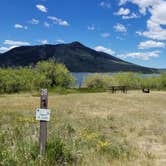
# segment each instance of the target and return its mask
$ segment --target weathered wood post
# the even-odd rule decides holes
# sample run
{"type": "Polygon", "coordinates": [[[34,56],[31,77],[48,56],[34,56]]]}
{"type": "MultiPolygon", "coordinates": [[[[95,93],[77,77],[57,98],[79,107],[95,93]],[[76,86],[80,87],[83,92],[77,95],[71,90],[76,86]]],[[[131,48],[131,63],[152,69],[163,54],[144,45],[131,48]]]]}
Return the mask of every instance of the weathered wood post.
{"type": "MultiPolygon", "coordinates": [[[[40,120],[40,134],[39,139],[40,151],[40,155],[44,155],[46,146],[47,136],[47,121],[43,120],[40,120]]],[[[43,109],[47,109],[48,107],[48,94],[47,89],[41,89],[40,105],[40,108],[43,109]]]]}
{"type": "Polygon", "coordinates": [[[36,120],[40,121],[40,127],[39,140],[40,154],[42,157],[45,153],[47,138],[47,121],[50,121],[50,112],[52,112],[48,109],[48,94],[47,89],[41,89],[40,96],[40,108],[37,108],[36,111],[36,120]]]}

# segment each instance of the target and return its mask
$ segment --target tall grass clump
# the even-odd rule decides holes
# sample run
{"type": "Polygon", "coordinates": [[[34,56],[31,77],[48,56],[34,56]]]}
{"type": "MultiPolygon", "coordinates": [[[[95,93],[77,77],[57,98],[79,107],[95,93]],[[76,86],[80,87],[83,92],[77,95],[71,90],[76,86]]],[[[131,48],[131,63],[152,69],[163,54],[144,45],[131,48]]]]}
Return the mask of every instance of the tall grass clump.
{"type": "Polygon", "coordinates": [[[65,164],[74,162],[75,158],[74,160],[74,155],[72,154],[72,150],[68,147],[67,146],[63,140],[59,137],[55,137],[49,142],[48,142],[46,150],[46,156],[45,156],[48,164],[49,162],[49,165],[57,165],[57,164],[61,165],[65,165],[65,164]]]}

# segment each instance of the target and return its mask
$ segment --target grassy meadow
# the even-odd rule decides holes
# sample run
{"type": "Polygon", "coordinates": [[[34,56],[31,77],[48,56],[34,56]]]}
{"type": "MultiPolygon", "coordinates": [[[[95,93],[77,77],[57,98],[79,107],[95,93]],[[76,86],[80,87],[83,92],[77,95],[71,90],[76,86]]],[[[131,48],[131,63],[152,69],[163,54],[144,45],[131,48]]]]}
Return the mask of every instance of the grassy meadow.
{"type": "Polygon", "coordinates": [[[51,120],[48,124],[48,137],[46,154],[44,158],[41,158],[38,154],[39,123],[35,119],[35,108],[39,107],[40,103],[39,95],[32,93],[8,94],[0,95],[0,166],[16,166],[21,165],[34,166],[38,165],[49,166],[59,165],[98,166],[165,166],[166,164],[166,92],[162,91],[153,91],[149,94],[145,94],[140,91],[129,91],[128,94],[120,94],[122,93],[113,94],[108,92],[100,93],[79,93],[63,95],[59,95],[54,93],[49,92],[49,107],[51,110],[51,120]]]}

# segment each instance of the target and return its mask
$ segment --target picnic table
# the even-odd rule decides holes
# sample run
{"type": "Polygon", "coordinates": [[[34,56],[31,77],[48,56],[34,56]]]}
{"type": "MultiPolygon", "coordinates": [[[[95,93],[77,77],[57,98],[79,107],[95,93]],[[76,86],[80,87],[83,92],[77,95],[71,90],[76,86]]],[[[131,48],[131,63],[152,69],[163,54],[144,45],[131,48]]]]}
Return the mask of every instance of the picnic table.
{"type": "Polygon", "coordinates": [[[109,90],[111,90],[112,93],[116,93],[118,90],[122,92],[123,93],[127,93],[127,86],[111,86],[110,85],[109,90]]]}
{"type": "Polygon", "coordinates": [[[150,89],[148,88],[142,88],[142,92],[145,93],[150,93],[150,89]]]}

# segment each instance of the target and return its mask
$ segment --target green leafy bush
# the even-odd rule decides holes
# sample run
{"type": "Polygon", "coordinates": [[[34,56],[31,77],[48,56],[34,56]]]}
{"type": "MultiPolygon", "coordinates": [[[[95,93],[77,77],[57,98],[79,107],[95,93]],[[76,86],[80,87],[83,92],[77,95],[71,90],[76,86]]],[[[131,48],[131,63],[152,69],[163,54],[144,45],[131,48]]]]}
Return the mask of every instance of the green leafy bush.
{"type": "Polygon", "coordinates": [[[139,75],[141,74],[129,72],[124,72],[126,73],[120,73],[113,75],[114,79],[116,84],[120,85],[124,85],[128,87],[128,88],[132,88],[136,89],[141,87],[141,83],[142,77],[139,75]]]}
{"type": "Polygon", "coordinates": [[[88,75],[84,81],[84,86],[88,88],[99,89],[103,88],[102,89],[109,87],[109,86],[113,81],[113,80],[109,75],[103,74],[105,75],[101,74],[95,74],[90,76],[89,77],[88,75]]]}
{"type": "Polygon", "coordinates": [[[147,88],[160,90],[162,89],[166,89],[166,73],[161,73],[161,75],[159,76],[153,76],[145,77],[140,73],[124,72],[126,73],[117,73],[112,75],[100,74],[96,74],[88,76],[85,78],[84,85],[86,88],[95,89],[104,89],[114,85],[114,86],[121,85],[121,86],[124,85],[128,87],[130,89],[134,89],[147,88]]]}
{"type": "Polygon", "coordinates": [[[50,86],[52,87],[57,86],[64,87],[66,87],[64,88],[69,87],[74,84],[74,81],[75,83],[74,77],[72,77],[70,73],[66,67],[62,64],[59,64],[54,61],[55,60],[48,60],[50,61],[41,62],[37,63],[36,68],[35,68],[38,73],[43,74],[44,74],[44,75],[48,81],[49,79],[50,81],[50,86]]]}
{"type": "Polygon", "coordinates": [[[22,91],[33,90],[38,90],[41,88],[57,87],[61,87],[66,88],[72,86],[75,82],[75,81],[74,77],[73,77],[65,66],[61,64],[59,64],[52,60],[48,61],[39,62],[33,69],[32,67],[28,67],[13,69],[12,68],[0,69],[0,92],[3,93],[14,93],[22,91]]]}

